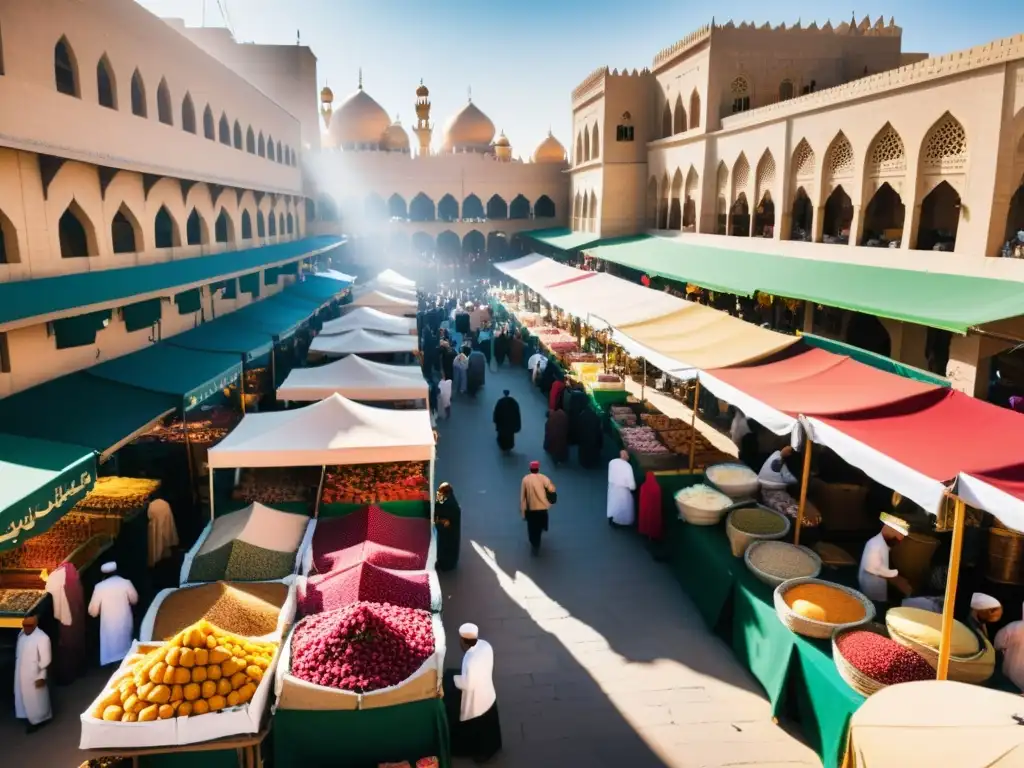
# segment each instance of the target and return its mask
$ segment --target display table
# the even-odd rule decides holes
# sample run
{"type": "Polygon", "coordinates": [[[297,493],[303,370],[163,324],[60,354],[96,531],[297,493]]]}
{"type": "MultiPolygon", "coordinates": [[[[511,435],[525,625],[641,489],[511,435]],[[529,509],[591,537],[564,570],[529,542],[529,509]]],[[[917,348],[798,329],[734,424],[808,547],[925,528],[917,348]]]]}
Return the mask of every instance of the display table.
{"type": "Polygon", "coordinates": [[[264,765],[261,747],[269,731],[267,726],[259,734],[228,737],[207,742],[164,748],[101,750],[83,750],[89,758],[116,757],[130,760],[133,768],[260,768],[264,765]]]}
{"type": "Polygon", "coordinates": [[[274,768],[307,768],[311,766],[343,765],[347,768],[375,768],[382,762],[407,760],[413,764],[422,757],[438,756],[441,768],[450,768],[451,764],[448,724],[443,699],[436,698],[376,709],[337,711],[278,709],[274,716],[274,768]]]}
{"type": "Polygon", "coordinates": [[[822,758],[825,768],[836,768],[841,764],[850,718],[865,700],[841,679],[833,663],[830,642],[811,640],[793,633],[778,620],[773,603],[773,590],[749,573],[742,558],[733,557],[722,526],[706,527],[694,526],[681,522],[673,515],[668,524],[670,566],[708,626],[730,644],[735,654],[764,688],[775,716],[785,715],[797,723],[806,741],[822,758]]]}

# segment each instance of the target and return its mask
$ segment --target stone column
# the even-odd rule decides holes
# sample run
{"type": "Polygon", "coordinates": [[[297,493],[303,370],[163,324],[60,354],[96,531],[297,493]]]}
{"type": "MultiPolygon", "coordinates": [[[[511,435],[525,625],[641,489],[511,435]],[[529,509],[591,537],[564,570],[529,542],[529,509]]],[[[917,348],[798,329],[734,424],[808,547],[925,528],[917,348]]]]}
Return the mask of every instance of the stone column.
{"type": "Polygon", "coordinates": [[[812,227],[813,231],[812,242],[817,243],[821,243],[823,240],[823,235],[824,213],[825,208],[824,205],[814,206],[813,223],[812,227]]]}
{"type": "Polygon", "coordinates": [[[813,333],[816,304],[810,301],[805,301],[804,303],[803,320],[802,329],[804,333],[813,333]]]}
{"type": "Polygon", "coordinates": [[[952,336],[946,374],[954,389],[976,397],[983,397],[988,391],[990,358],[982,357],[982,338],[974,333],[964,336],[956,335],[952,336]]]}
{"type": "Polygon", "coordinates": [[[849,231],[849,236],[848,245],[858,245],[860,240],[863,222],[863,217],[862,213],[863,209],[861,205],[857,204],[852,207],[853,214],[849,231]]]}

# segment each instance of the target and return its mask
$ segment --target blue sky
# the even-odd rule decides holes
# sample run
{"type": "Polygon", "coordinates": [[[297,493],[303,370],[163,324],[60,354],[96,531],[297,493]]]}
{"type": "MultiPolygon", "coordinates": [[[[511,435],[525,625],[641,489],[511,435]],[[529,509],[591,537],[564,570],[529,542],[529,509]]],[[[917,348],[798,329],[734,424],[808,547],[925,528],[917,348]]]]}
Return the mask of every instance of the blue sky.
{"type": "Polygon", "coordinates": [[[464,104],[471,86],[474,102],[507,134],[517,154],[529,155],[550,127],[564,144],[569,145],[570,91],[589,73],[600,66],[639,68],[649,64],[655,53],[715,17],[720,23],[729,20],[779,23],[842,22],[852,15],[893,16],[904,31],[904,50],[942,54],[1024,31],[1024,0],[976,0],[972,2],[891,0],[874,8],[832,0],[786,0],[772,5],[744,0],[714,5],[665,0],[493,0],[486,2],[459,0],[246,0],[138,0],[157,15],[182,17],[191,25],[201,24],[205,5],[208,26],[224,25],[219,5],[225,7],[237,40],[282,44],[295,42],[296,30],[317,56],[320,84],[329,83],[338,101],[356,89],[358,68],[363,68],[365,89],[407,126],[413,117],[414,90],[421,76],[431,90],[436,138],[445,119],[464,104]]]}

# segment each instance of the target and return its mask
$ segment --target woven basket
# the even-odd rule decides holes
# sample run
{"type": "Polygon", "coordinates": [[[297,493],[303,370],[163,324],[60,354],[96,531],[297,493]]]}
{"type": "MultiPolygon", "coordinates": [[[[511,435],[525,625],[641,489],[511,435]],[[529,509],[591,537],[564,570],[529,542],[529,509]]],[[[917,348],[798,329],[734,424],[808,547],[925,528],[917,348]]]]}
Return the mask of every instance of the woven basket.
{"type": "Polygon", "coordinates": [[[839,584],[815,578],[799,578],[789,580],[775,588],[774,603],[777,615],[782,623],[793,632],[808,637],[819,639],[828,639],[836,632],[860,626],[872,621],[876,615],[873,603],[862,593],[839,584]],[[812,583],[822,584],[846,593],[860,601],[866,613],[861,620],[840,624],[819,621],[802,616],[791,609],[784,599],[784,594],[790,589],[799,585],[812,583]]]}
{"type": "Polygon", "coordinates": [[[775,515],[783,520],[785,525],[781,532],[772,534],[763,534],[749,533],[736,528],[732,523],[733,516],[738,509],[749,508],[749,504],[742,507],[737,506],[726,518],[726,530],[733,556],[742,558],[750,544],[756,541],[783,539],[788,533],[791,525],[789,518],[782,514],[761,505],[756,505],[756,508],[761,510],[767,514],[775,515]]]}
{"type": "MultiPolygon", "coordinates": [[[[680,498],[678,494],[687,489],[678,490],[673,498],[680,518],[690,524],[701,526],[708,526],[717,525],[731,508],[731,503],[726,503],[718,510],[709,510],[690,505],[680,498]]],[[[731,501],[725,497],[726,502],[731,501]]]]}
{"type": "Polygon", "coordinates": [[[841,678],[855,691],[866,697],[888,686],[866,675],[847,661],[838,648],[837,639],[842,635],[853,630],[870,632],[889,638],[889,633],[884,626],[874,621],[834,633],[832,637],[832,654],[838,672],[841,678]]]}
{"type": "MultiPolygon", "coordinates": [[[[744,560],[747,567],[754,576],[764,583],[773,588],[777,587],[788,580],[763,571],[753,564],[751,557],[752,553],[759,547],[770,542],[762,540],[753,542],[745,551],[744,560]]],[[[814,564],[813,571],[802,578],[815,578],[819,576],[822,566],[822,562],[819,556],[812,550],[804,546],[785,544],[785,546],[791,546],[801,550],[811,558],[814,564]]]]}
{"type": "MultiPolygon", "coordinates": [[[[994,674],[996,657],[995,651],[988,639],[975,633],[979,640],[980,647],[977,652],[969,656],[950,656],[947,679],[957,682],[979,684],[988,680],[994,674]]],[[[902,635],[887,625],[887,630],[891,639],[918,653],[933,667],[937,669],[939,653],[937,649],[902,635]]]]}

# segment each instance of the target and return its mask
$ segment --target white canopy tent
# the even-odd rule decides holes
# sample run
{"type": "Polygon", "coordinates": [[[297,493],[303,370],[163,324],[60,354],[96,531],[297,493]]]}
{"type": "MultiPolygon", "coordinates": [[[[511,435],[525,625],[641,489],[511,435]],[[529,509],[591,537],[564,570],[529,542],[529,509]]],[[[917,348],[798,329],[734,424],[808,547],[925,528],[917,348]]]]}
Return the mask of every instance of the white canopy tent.
{"type": "Polygon", "coordinates": [[[687,302],[673,295],[651,289],[605,273],[587,272],[580,270],[577,278],[537,292],[551,304],[585,321],[594,328],[625,325],[641,322],[674,313],[686,307],[687,302]]]}
{"type": "Polygon", "coordinates": [[[355,283],[356,277],[333,269],[329,269],[325,271],[316,273],[317,276],[324,277],[349,283],[355,283]]]}
{"type": "Polygon", "coordinates": [[[410,279],[391,269],[385,269],[374,278],[374,282],[383,285],[415,290],[416,286],[415,281],[410,279]]]}
{"type": "Polygon", "coordinates": [[[341,334],[348,331],[362,329],[392,335],[408,335],[416,333],[416,318],[406,318],[387,313],[371,307],[360,307],[341,317],[325,322],[319,335],[325,336],[341,334]]]}
{"type": "Polygon", "coordinates": [[[539,292],[550,285],[577,277],[582,274],[582,270],[562,264],[542,255],[534,253],[512,260],[498,263],[494,265],[497,269],[515,280],[522,283],[532,290],[539,292]]]}
{"type": "Polygon", "coordinates": [[[418,348],[418,341],[415,335],[392,335],[375,333],[364,329],[355,329],[335,335],[319,335],[314,338],[309,350],[327,355],[410,353],[416,352],[418,348]]]}
{"type": "Polygon", "coordinates": [[[327,398],[336,393],[352,400],[367,401],[424,400],[428,397],[428,385],[418,365],[390,365],[366,360],[353,354],[335,362],[317,368],[298,368],[293,370],[277,390],[277,399],[284,401],[316,401],[327,398]]]}
{"type": "Polygon", "coordinates": [[[408,288],[382,283],[376,280],[373,280],[361,285],[356,292],[357,294],[375,291],[398,298],[407,299],[416,299],[418,291],[414,288],[408,288]]]}
{"type": "Polygon", "coordinates": [[[389,314],[401,316],[415,316],[418,306],[417,300],[384,293],[379,290],[371,290],[356,296],[351,304],[347,305],[348,313],[359,307],[370,307],[389,314]]]}
{"type": "MultiPolygon", "coordinates": [[[[428,410],[390,410],[356,403],[336,393],[319,402],[296,410],[247,414],[231,433],[207,454],[211,470],[222,469],[321,466],[324,473],[327,466],[396,462],[429,461],[429,488],[434,488],[434,466],[435,442],[428,410]]],[[[214,497],[212,470],[210,474],[210,495],[214,497]]],[[[431,499],[431,522],[435,512],[431,499]]]]}

